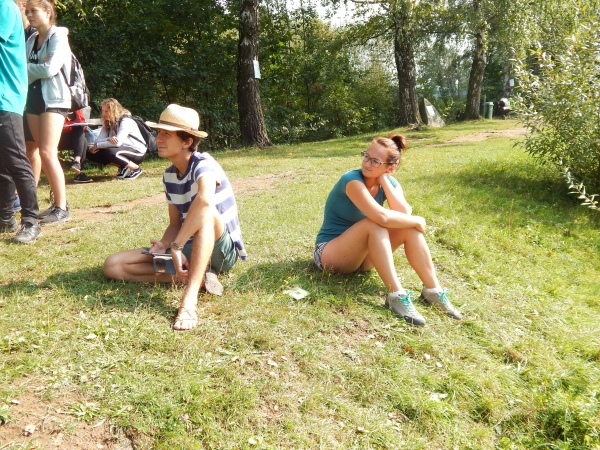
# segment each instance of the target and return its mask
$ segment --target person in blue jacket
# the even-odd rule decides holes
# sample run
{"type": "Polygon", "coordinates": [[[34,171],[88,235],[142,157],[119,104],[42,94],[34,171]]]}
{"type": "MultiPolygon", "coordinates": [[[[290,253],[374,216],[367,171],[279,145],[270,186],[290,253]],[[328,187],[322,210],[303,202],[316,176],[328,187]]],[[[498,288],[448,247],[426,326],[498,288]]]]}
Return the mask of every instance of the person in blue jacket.
{"type": "Polygon", "coordinates": [[[362,166],[343,175],[330,192],[325,207],[323,224],[318,234],[313,255],[315,263],[319,268],[334,273],[348,274],[358,270],[365,271],[375,268],[390,293],[386,296],[386,305],[397,315],[414,325],[425,325],[425,319],[415,308],[411,299],[412,293],[405,291],[400,282],[394,266],[393,252],[403,244],[407,260],[425,285],[420,295],[426,303],[437,306],[454,319],[462,319],[461,314],[448,300],[447,291],[441,288],[424,235],[426,224],[424,217],[412,215],[412,208],[406,200],[401,186],[392,175],[398,166],[403,152],[407,149],[406,139],[399,134],[388,138],[376,137],[366,151],[362,152],[362,166]],[[388,208],[383,206],[387,200],[388,208]]]}

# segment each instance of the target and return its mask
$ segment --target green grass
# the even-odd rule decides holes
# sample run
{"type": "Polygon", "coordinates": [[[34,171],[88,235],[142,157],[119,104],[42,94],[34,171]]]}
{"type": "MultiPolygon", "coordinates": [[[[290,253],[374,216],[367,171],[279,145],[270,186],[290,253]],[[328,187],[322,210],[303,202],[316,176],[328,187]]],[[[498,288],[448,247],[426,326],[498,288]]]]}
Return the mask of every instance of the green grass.
{"type": "MultiPolygon", "coordinates": [[[[427,237],[440,278],[466,319],[459,323],[417,303],[428,324],[422,328],[410,327],[383,309],[383,285],[375,273],[337,277],[316,271],[310,258],[327,193],[344,171],[359,166],[358,153],[368,145],[368,136],[258,150],[220,152],[215,155],[235,182],[265,174],[265,188],[238,195],[243,232],[249,256],[222,279],[227,291],[223,298],[201,297],[201,325],[190,333],[175,333],[169,328],[183,289],[179,286],[142,285],[104,280],[102,270],[103,259],[111,252],[148,245],[149,239],[160,236],[167,222],[166,205],[136,205],[129,210],[91,220],[78,219],[77,209],[98,207],[160,193],[165,160],[150,160],[144,164],[145,174],[131,184],[107,178],[91,185],[67,185],[75,220],[47,233],[33,246],[10,245],[7,234],[0,243],[0,420],[15,420],[16,410],[9,400],[32,394],[91,425],[106,418],[114,430],[124,431],[139,448],[320,448],[359,449],[382,448],[425,449],[600,448],[600,368],[600,282],[599,215],[578,205],[555,174],[539,166],[509,139],[495,136],[485,141],[443,145],[453,137],[516,125],[511,120],[469,123],[407,133],[410,148],[397,175],[415,212],[428,220],[427,237]],[[297,285],[311,293],[306,299],[294,300],[283,291],[297,285]]],[[[406,288],[417,292],[422,286],[400,250],[395,256],[398,273],[406,288]]],[[[40,199],[48,189],[40,187],[40,199]]]]}

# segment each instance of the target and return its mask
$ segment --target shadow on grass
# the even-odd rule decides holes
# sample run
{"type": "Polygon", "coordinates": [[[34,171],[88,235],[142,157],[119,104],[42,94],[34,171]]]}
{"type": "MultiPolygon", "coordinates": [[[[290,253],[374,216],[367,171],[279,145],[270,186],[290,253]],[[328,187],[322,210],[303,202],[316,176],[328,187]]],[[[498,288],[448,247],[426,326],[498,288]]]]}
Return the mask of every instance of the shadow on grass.
{"type": "Polygon", "coordinates": [[[139,308],[151,309],[162,316],[171,317],[173,313],[173,308],[169,303],[173,297],[173,290],[172,285],[164,284],[139,283],[109,280],[104,276],[102,267],[97,267],[68,272],[57,273],[42,281],[34,280],[23,280],[10,282],[0,287],[0,296],[12,297],[27,296],[45,298],[50,302],[55,300],[61,302],[63,306],[73,305],[79,308],[96,309],[121,309],[126,311],[133,312],[139,308]],[[71,301],[65,303],[60,299],[65,297],[71,301]]]}
{"type": "MultiPolygon", "coordinates": [[[[574,215],[585,214],[586,209],[582,206],[576,196],[568,193],[568,187],[554,172],[533,162],[526,163],[520,162],[498,164],[497,162],[481,161],[476,168],[468,167],[461,171],[444,175],[445,181],[445,186],[462,185],[472,192],[471,199],[475,207],[490,210],[494,209],[506,212],[506,208],[510,208],[512,213],[551,225],[564,221],[571,221],[574,215]]],[[[587,214],[592,223],[598,226],[600,222],[600,214],[587,214]]],[[[419,178],[425,182],[430,178],[432,185],[438,181],[433,177],[428,176],[419,178]]]]}
{"type": "Polygon", "coordinates": [[[267,262],[254,265],[239,276],[234,288],[241,292],[257,292],[261,295],[279,294],[294,287],[298,287],[308,292],[307,296],[297,301],[313,305],[318,304],[327,304],[336,311],[344,310],[352,303],[360,304],[377,311],[383,311],[382,303],[372,297],[378,297],[385,289],[379,277],[375,271],[347,274],[348,275],[333,274],[319,270],[311,260],[298,260],[267,262]]]}

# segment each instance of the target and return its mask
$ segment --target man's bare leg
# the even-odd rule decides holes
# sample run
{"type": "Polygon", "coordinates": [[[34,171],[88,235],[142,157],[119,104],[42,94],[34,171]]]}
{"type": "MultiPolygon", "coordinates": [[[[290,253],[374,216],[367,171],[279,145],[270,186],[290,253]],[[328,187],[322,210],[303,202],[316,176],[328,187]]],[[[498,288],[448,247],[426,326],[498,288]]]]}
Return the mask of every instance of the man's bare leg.
{"type": "Polygon", "coordinates": [[[212,214],[206,214],[207,220],[203,221],[201,226],[194,236],[187,284],[184,291],[181,304],[174,322],[173,328],[180,331],[194,329],[198,323],[197,309],[198,293],[204,281],[206,269],[210,261],[214,247],[214,243],[221,237],[225,229],[219,213],[215,207],[211,206],[212,214]]]}

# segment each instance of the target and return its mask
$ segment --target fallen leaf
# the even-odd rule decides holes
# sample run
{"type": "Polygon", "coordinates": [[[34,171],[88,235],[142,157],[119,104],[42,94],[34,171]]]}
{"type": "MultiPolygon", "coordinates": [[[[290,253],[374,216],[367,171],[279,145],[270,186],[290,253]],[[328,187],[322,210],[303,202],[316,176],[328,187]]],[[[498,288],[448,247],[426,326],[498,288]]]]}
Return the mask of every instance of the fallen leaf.
{"type": "Polygon", "coordinates": [[[413,351],[412,347],[408,346],[406,346],[405,349],[406,352],[409,353],[413,353],[413,351]]]}
{"type": "Polygon", "coordinates": [[[11,399],[11,404],[15,405],[19,405],[20,403],[17,399],[13,399],[12,401],[11,399]]]}
{"type": "Polygon", "coordinates": [[[28,424],[23,428],[22,433],[25,436],[30,436],[35,432],[36,428],[36,426],[32,424],[28,424]]]}
{"type": "Polygon", "coordinates": [[[340,376],[336,375],[334,376],[333,377],[334,382],[339,383],[341,383],[342,380],[340,376]]]}
{"type": "Polygon", "coordinates": [[[374,339],[375,337],[375,335],[371,334],[370,334],[366,337],[369,339],[374,339]]]}
{"type": "Polygon", "coordinates": [[[436,366],[439,368],[442,368],[443,366],[440,362],[436,362],[436,366]]]}
{"type": "Polygon", "coordinates": [[[448,395],[449,394],[439,393],[431,393],[430,397],[429,399],[433,401],[439,401],[442,399],[446,398],[448,395]]]}
{"type": "Polygon", "coordinates": [[[425,353],[424,352],[423,358],[424,356],[424,359],[428,361],[429,359],[430,361],[431,357],[429,354],[425,353]]]}
{"type": "Polygon", "coordinates": [[[185,421],[189,421],[189,416],[188,414],[184,414],[181,416],[181,420],[185,421]]]}
{"type": "Polygon", "coordinates": [[[269,371],[269,375],[274,378],[277,378],[277,374],[275,372],[271,371],[270,373],[269,371]]]}
{"type": "Polygon", "coordinates": [[[364,428],[359,426],[359,427],[356,428],[356,432],[359,433],[365,433],[368,431],[364,428]]]}
{"type": "Polygon", "coordinates": [[[270,359],[268,359],[267,362],[267,364],[271,366],[276,368],[278,367],[278,363],[270,359]]]}
{"type": "Polygon", "coordinates": [[[379,341],[376,341],[375,344],[376,346],[381,348],[385,347],[385,344],[379,341]]]}
{"type": "Polygon", "coordinates": [[[85,339],[90,340],[92,340],[96,338],[97,336],[93,333],[91,333],[85,337],[85,339]]]}
{"type": "Polygon", "coordinates": [[[251,438],[248,439],[248,443],[251,445],[255,445],[259,442],[257,440],[251,437],[251,438]]]}
{"type": "Polygon", "coordinates": [[[288,358],[284,356],[281,356],[281,358],[284,362],[288,361],[288,358]]]}

